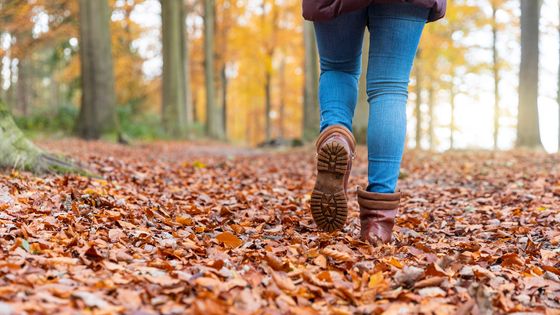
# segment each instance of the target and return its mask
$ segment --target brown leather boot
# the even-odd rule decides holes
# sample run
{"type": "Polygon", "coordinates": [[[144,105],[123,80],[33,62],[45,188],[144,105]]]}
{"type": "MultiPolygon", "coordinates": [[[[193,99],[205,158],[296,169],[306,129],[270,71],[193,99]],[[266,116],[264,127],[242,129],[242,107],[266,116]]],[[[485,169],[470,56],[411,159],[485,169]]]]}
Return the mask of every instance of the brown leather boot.
{"type": "Polygon", "coordinates": [[[394,226],[395,218],[397,213],[401,195],[399,192],[395,193],[377,193],[364,191],[358,188],[358,201],[360,208],[361,234],[361,239],[377,246],[380,242],[387,243],[391,241],[392,237],[392,230],[394,226]]]}
{"type": "Polygon", "coordinates": [[[352,160],[355,156],[355,140],[352,134],[348,129],[341,125],[334,125],[325,129],[320,135],[316,142],[317,154],[317,179],[310,201],[312,213],[314,220],[320,229],[330,232],[342,228],[346,221],[348,212],[347,197],[347,186],[352,164],[352,160]]]}

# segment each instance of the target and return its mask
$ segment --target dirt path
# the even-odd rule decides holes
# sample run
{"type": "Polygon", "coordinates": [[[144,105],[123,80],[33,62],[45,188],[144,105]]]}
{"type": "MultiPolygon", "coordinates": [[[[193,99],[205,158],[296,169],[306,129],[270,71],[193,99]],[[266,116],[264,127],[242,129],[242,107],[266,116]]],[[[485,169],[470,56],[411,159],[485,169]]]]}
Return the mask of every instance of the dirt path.
{"type": "MultiPolygon", "coordinates": [[[[91,311],[96,314],[130,313],[139,314],[223,314],[286,314],[350,314],[354,313],[429,314],[531,312],[554,314],[560,313],[560,157],[533,153],[483,153],[463,152],[442,154],[407,153],[400,188],[405,195],[393,244],[377,248],[356,241],[359,231],[355,193],[351,192],[351,214],[344,231],[331,234],[317,232],[306,205],[313,182],[313,152],[308,149],[276,151],[236,149],[231,147],[177,143],[156,143],[126,147],[98,142],[86,143],[75,140],[42,142],[43,146],[78,158],[104,176],[104,181],[73,176],[37,178],[19,173],[0,175],[0,313],[70,313],[91,311]]],[[[351,182],[352,187],[365,184],[367,169],[364,151],[360,152],[351,182]]]]}

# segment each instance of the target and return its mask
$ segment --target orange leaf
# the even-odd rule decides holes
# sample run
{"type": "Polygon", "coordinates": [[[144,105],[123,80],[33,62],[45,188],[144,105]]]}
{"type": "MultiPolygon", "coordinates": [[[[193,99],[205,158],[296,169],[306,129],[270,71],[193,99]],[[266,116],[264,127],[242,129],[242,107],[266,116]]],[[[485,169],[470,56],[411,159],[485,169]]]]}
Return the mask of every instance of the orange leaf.
{"type": "Polygon", "coordinates": [[[236,248],[242,245],[243,241],[233,234],[229,232],[226,231],[221,233],[216,236],[216,239],[221,243],[230,248],[236,248]]]}
{"type": "Polygon", "coordinates": [[[190,226],[194,225],[193,222],[192,218],[188,217],[179,216],[176,218],[176,222],[182,225],[186,226],[190,226]]]}
{"type": "Polygon", "coordinates": [[[523,260],[519,257],[517,253],[510,253],[502,256],[502,261],[501,266],[506,267],[516,266],[520,266],[524,265],[524,264],[523,260]]]}
{"type": "Polygon", "coordinates": [[[282,262],[282,260],[277,257],[273,254],[268,252],[265,256],[265,260],[270,267],[277,271],[286,271],[289,269],[289,265],[286,263],[282,262]]]}
{"type": "Polygon", "coordinates": [[[382,272],[378,272],[370,276],[369,282],[368,285],[369,288],[373,288],[379,286],[385,282],[384,279],[383,274],[382,272]]]}
{"type": "Polygon", "coordinates": [[[403,264],[395,258],[394,257],[390,257],[392,258],[388,260],[387,263],[397,268],[401,269],[403,268],[403,264]]]}
{"type": "Polygon", "coordinates": [[[291,292],[296,290],[296,287],[292,280],[285,273],[281,272],[272,272],[272,277],[279,288],[285,291],[291,292]]]}
{"type": "Polygon", "coordinates": [[[560,276],[560,268],[558,268],[551,266],[543,266],[542,268],[545,270],[560,276]]]}
{"type": "Polygon", "coordinates": [[[330,248],[325,248],[320,252],[324,255],[332,258],[337,261],[342,262],[346,262],[353,261],[353,260],[352,256],[345,252],[340,251],[330,248]]]}
{"type": "Polygon", "coordinates": [[[434,276],[438,277],[445,276],[447,275],[443,269],[437,264],[436,263],[432,263],[426,268],[425,275],[428,276],[434,276]]]}

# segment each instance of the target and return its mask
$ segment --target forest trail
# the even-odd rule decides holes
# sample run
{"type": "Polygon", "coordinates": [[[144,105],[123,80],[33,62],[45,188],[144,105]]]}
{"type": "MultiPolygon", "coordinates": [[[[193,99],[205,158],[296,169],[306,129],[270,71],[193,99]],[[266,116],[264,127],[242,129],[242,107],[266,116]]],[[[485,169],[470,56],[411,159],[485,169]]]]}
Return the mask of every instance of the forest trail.
{"type": "Polygon", "coordinates": [[[93,309],[95,314],[129,313],[140,314],[206,314],[286,313],[303,314],[401,313],[468,314],[476,308],[480,314],[529,311],[560,314],[560,156],[529,152],[452,152],[441,154],[410,152],[406,153],[400,187],[404,195],[393,244],[375,248],[357,241],[359,230],[355,186],[365,184],[367,169],[365,150],[360,148],[350,184],[350,216],[344,231],[330,234],[317,232],[306,204],[313,184],[313,152],[310,147],[278,151],[233,148],[220,145],[161,142],[124,147],[115,144],[67,140],[38,142],[44,148],[75,157],[103,176],[105,180],[53,175],[40,178],[25,173],[5,172],[0,178],[0,314],[71,312],[93,309]]]}

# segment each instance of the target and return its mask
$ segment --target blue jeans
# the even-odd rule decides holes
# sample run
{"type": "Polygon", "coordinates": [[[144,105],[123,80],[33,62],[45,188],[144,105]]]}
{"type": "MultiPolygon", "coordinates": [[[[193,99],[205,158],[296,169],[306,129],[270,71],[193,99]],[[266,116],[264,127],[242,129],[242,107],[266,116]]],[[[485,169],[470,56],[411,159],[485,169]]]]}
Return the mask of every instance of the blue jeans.
{"type": "Polygon", "coordinates": [[[320,59],[321,74],[319,84],[319,99],[321,115],[321,130],[332,125],[340,124],[352,131],[352,121],[358,98],[358,86],[361,69],[362,44],[366,25],[370,31],[370,46],[367,75],[367,91],[369,106],[369,120],[367,134],[368,158],[368,191],[383,193],[391,193],[395,191],[405,142],[406,128],[406,106],[408,95],[408,86],[411,69],[421,35],[430,10],[408,4],[371,5],[366,8],[342,15],[330,21],[314,23],[320,59]]]}

